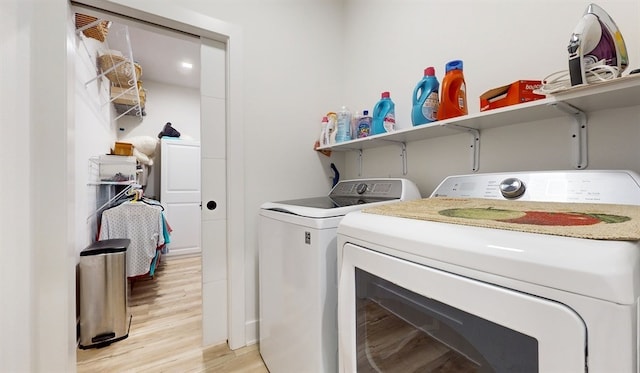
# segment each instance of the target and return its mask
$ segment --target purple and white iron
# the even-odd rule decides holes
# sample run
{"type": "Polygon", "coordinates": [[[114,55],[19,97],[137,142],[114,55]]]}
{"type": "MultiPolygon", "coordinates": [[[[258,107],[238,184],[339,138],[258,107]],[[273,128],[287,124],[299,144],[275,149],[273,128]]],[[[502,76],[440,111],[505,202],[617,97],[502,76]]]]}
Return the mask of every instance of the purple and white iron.
{"type": "Polygon", "coordinates": [[[583,16],[575,28],[568,45],[570,78],[572,86],[589,83],[588,73],[602,67],[615,77],[619,77],[629,64],[627,50],[621,33],[614,21],[602,8],[592,3],[587,8],[583,16]]]}

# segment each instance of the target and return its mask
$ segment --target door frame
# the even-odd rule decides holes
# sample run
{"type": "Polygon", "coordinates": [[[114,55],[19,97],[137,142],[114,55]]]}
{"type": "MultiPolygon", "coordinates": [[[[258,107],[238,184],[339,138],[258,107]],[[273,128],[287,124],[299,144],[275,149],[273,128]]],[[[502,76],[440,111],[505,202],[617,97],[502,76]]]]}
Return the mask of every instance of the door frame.
{"type": "MultiPolygon", "coordinates": [[[[226,147],[227,179],[227,287],[228,291],[227,302],[227,333],[229,348],[236,349],[246,345],[245,321],[245,293],[244,184],[244,142],[243,129],[244,125],[242,111],[243,83],[242,60],[243,39],[240,27],[181,7],[142,1],[133,5],[134,1],[120,0],[75,0],[76,3],[119,14],[126,14],[128,17],[170,28],[224,43],[226,47],[226,143],[234,145],[226,147]]],[[[201,142],[202,148],[207,145],[201,142]]],[[[203,299],[207,296],[203,292],[203,299]]]]}

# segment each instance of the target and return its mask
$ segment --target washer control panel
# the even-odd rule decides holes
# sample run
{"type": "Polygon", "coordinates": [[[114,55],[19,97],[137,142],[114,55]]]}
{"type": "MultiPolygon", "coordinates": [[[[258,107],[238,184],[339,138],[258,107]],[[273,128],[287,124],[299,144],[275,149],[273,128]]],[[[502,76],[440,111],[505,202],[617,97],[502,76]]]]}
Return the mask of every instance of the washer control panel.
{"type": "Polygon", "coordinates": [[[640,176],[632,171],[616,170],[593,171],[583,170],[569,171],[543,171],[460,175],[447,177],[432,193],[431,197],[477,198],[520,200],[548,202],[606,203],[617,204],[640,205],[640,176]]]}
{"type": "Polygon", "coordinates": [[[329,195],[331,197],[358,197],[362,196],[389,199],[398,199],[402,197],[403,193],[403,179],[362,179],[360,180],[350,180],[340,181],[331,191],[329,195]]]}

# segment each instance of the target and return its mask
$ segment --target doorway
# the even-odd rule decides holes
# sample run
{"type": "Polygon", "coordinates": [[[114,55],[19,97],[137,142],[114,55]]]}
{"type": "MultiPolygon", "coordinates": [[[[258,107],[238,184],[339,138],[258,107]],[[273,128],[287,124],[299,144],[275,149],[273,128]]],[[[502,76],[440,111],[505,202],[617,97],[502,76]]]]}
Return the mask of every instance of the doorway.
{"type": "Polygon", "coordinates": [[[226,68],[222,71],[202,72],[200,92],[201,100],[201,124],[202,166],[201,170],[203,211],[202,216],[202,248],[218,245],[224,249],[217,256],[207,260],[203,249],[203,345],[222,342],[226,339],[232,349],[245,346],[244,289],[244,264],[243,147],[242,124],[240,110],[242,73],[238,69],[241,64],[241,56],[237,49],[241,43],[239,31],[236,27],[199,14],[196,20],[191,14],[169,8],[165,5],[145,4],[143,8],[126,7],[110,2],[85,0],[79,3],[100,8],[90,8],[95,12],[105,13],[133,22],[150,23],[200,37],[202,50],[201,57],[202,66],[211,66],[207,58],[221,58],[226,68]],[[204,262],[223,263],[225,276],[221,278],[219,269],[204,262]],[[217,126],[215,140],[209,141],[204,138],[212,132],[210,124],[217,126]],[[233,143],[234,147],[220,152],[220,141],[224,144],[233,143]],[[221,78],[224,97],[220,99],[220,87],[212,83],[221,78]],[[207,338],[207,330],[217,331],[207,338]],[[215,314],[206,310],[214,305],[215,314]],[[209,181],[215,181],[216,185],[209,185],[209,181]],[[214,226],[213,230],[205,228],[205,224],[209,227],[214,226]],[[220,129],[226,135],[220,136],[220,129]],[[228,69],[232,64],[235,69],[228,69]]]}

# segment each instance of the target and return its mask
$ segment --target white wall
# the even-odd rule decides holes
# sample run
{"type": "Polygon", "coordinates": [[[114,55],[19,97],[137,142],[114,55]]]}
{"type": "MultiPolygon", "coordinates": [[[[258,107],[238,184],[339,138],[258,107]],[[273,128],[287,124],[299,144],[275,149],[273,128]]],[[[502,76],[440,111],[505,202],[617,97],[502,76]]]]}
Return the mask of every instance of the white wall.
{"type": "Polygon", "coordinates": [[[4,335],[11,336],[0,341],[0,371],[43,371],[60,372],[73,371],[75,323],[73,297],[67,296],[74,292],[74,226],[73,195],[75,191],[73,165],[73,126],[67,127],[69,102],[73,100],[67,89],[72,71],[66,68],[68,48],[68,8],[65,0],[53,0],[45,2],[28,0],[6,0],[0,2],[0,13],[9,19],[0,26],[0,50],[3,57],[0,63],[0,125],[3,135],[0,141],[0,169],[3,175],[0,190],[0,253],[3,258],[0,265],[0,293],[3,300],[0,309],[0,329],[4,335]]]}
{"type": "Polygon", "coordinates": [[[17,0],[0,1],[0,13],[8,19],[0,23],[0,53],[3,57],[0,63],[0,80],[2,84],[0,91],[0,130],[3,134],[0,138],[0,174],[4,175],[0,185],[0,258],[0,295],[3,300],[0,304],[0,329],[4,335],[10,335],[14,337],[0,340],[0,371],[33,371],[33,365],[30,357],[32,350],[31,341],[33,330],[33,317],[30,311],[34,308],[33,298],[33,245],[29,232],[31,216],[31,177],[29,172],[30,156],[30,138],[31,126],[29,105],[30,89],[29,65],[23,62],[29,60],[29,52],[30,28],[25,26],[28,22],[32,4],[25,4],[17,0]]]}
{"type": "MultiPolygon", "coordinates": [[[[345,37],[348,56],[345,60],[345,94],[352,106],[371,108],[379,98],[380,91],[389,90],[396,105],[397,122],[401,128],[410,128],[411,94],[425,67],[434,65],[438,79],[441,83],[446,62],[455,59],[463,59],[469,109],[470,114],[479,112],[479,95],[487,90],[520,79],[542,79],[550,73],[567,69],[567,46],[570,35],[589,3],[581,1],[555,1],[547,0],[509,1],[503,0],[422,2],[409,0],[386,1],[378,0],[348,0],[345,13],[349,20],[345,37]]],[[[551,169],[572,169],[570,147],[568,139],[571,121],[568,117],[549,121],[525,123],[510,127],[488,130],[481,133],[480,156],[480,172],[551,169]]],[[[639,171],[638,151],[640,107],[621,110],[608,110],[589,114],[589,168],[626,168],[639,171]]],[[[471,173],[468,133],[453,136],[408,143],[408,177],[417,182],[423,195],[429,195],[435,186],[448,174],[471,173]]],[[[640,68],[640,25],[637,21],[640,13],[640,2],[633,0],[601,0],[596,3],[608,12],[620,28],[626,43],[632,68],[640,68]]],[[[363,176],[402,176],[399,146],[364,151],[363,176]]],[[[355,152],[347,153],[346,177],[355,177],[358,171],[358,158],[355,152]]]]}

